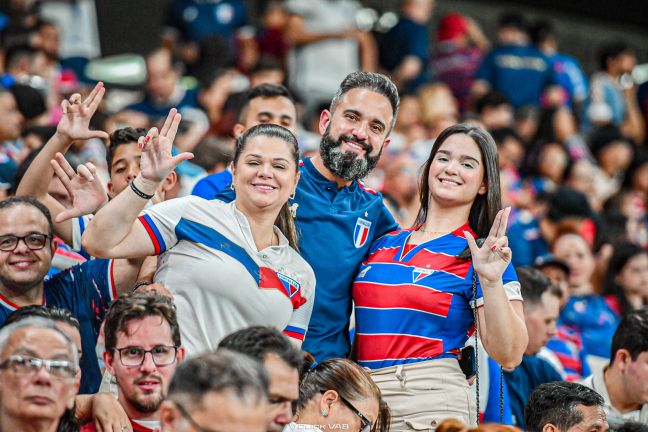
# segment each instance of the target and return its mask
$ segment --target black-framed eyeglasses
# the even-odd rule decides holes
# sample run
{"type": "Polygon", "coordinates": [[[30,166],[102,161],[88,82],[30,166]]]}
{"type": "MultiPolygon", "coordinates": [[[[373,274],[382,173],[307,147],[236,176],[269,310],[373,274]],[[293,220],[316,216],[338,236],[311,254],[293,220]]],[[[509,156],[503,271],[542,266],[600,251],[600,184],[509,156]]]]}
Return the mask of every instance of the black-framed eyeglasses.
{"type": "MultiPolygon", "coordinates": [[[[372,427],[371,423],[364,414],[360,411],[349,401],[338,393],[339,398],[354,414],[358,416],[361,421],[361,426],[359,432],[370,432],[372,427]]],[[[327,390],[320,390],[320,393],[324,394],[327,390]]]]}
{"type": "Polygon", "coordinates": [[[13,355],[8,357],[0,363],[0,369],[9,369],[17,374],[27,375],[36,374],[43,366],[51,376],[58,379],[69,379],[75,376],[77,369],[73,362],[67,360],[45,359],[19,355],[13,355]]]}
{"type": "Polygon", "coordinates": [[[189,413],[184,406],[173,400],[173,404],[177,407],[181,414],[183,418],[189,421],[193,429],[194,429],[198,432],[218,432],[218,431],[200,426],[193,418],[189,413]]]}
{"type": "Polygon", "coordinates": [[[52,238],[52,235],[41,233],[30,233],[24,236],[18,236],[10,234],[0,236],[0,250],[3,251],[11,252],[15,250],[21,239],[30,250],[40,250],[47,244],[47,240],[52,238]]]}
{"type": "Polygon", "coordinates": [[[137,367],[142,365],[145,359],[147,353],[150,353],[153,361],[156,366],[166,366],[174,363],[176,359],[178,346],[168,346],[160,345],[148,350],[146,350],[140,347],[134,347],[114,348],[115,351],[119,352],[120,360],[123,366],[130,367],[137,367]]]}

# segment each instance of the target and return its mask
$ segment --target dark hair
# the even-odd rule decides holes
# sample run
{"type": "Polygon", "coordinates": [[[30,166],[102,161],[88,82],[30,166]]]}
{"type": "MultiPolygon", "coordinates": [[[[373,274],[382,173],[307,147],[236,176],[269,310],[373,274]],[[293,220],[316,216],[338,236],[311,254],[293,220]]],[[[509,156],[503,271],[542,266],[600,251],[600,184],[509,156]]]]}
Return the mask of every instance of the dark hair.
{"type": "Polygon", "coordinates": [[[200,405],[204,396],[210,392],[225,392],[232,393],[241,400],[255,403],[268,398],[268,377],[261,363],[243,354],[221,349],[214,352],[195,357],[183,362],[178,366],[170,383],[168,391],[167,399],[181,403],[186,403],[192,406],[200,405]]]}
{"type": "Polygon", "coordinates": [[[111,170],[116,150],[120,145],[129,144],[136,144],[139,138],[146,135],[148,131],[144,128],[137,128],[127,127],[125,128],[115,130],[110,136],[110,141],[106,153],[106,157],[109,173],[111,170]]]}
{"type": "Polygon", "coordinates": [[[515,12],[511,12],[501,15],[498,21],[498,28],[507,27],[511,27],[523,32],[528,33],[528,24],[524,17],[520,14],[515,12]]]}
{"type": "Polygon", "coordinates": [[[592,389],[573,382],[556,381],[542,384],[532,392],[524,411],[524,417],[527,432],[541,432],[546,424],[553,424],[559,431],[566,431],[583,420],[583,413],[579,410],[578,405],[603,407],[604,401],[602,397],[592,389]]]}
{"type": "Polygon", "coordinates": [[[497,107],[503,105],[512,105],[508,98],[498,91],[492,90],[487,93],[476,101],[475,106],[475,111],[480,114],[482,114],[485,108],[491,108],[497,107]]]}
{"type": "Polygon", "coordinates": [[[117,339],[117,333],[122,332],[128,334],[128,325],[131,320],[140,320],[150,316],[158,316],[162,319],[166,320],[170,327],[173,343],[177,347],[181,345],[181,338],[177,319],[175,306],[171,300],[167,297],[151,291],[143,291],[130,294],[124,294],[118,297],[111,305],[106,316],[104,325],[105,343],[105,347],[106,351],[111,352],[116,347],[117,339]]]}
{"type": "Polygon", "coordinates": [[[299,371],[301,369],[304,358],[301,352],[293,346],[289,339],[276,329],[271,327],[263,326],[253,326],[233,332],[220,341],[218,347],[245,354],[253,358],[263,362],[266,354],[275,354],[282,360],[291,367],[299,371]]]}
{"type": "Polygon", "coordinates": [[[296,404],[296,413],[299,414],[315,396],[326,390],[334,390],[342,397],[350,401],[366,400],[373,397],[379,402],[378,428],[373,430],[386,431],[390,423],[390,415],[388,406],[382,402],[381,391],[364,369],[350,360],[341,358],[334,358],[322,362],[305,374],[301,382],[299,392],[299,398],[296,404]]]}
{"type": "Polygon", "coordinates": [[[4,60],[4,70],[7,71],[15,66],[24,59],[27,59],[31,63],[36,56],[39,52],[39,50],[33,47],[26,45],[14,45],[6,50],[4,60]]]}
{"type": "Polygon", "coordinates": [[[554,36],[554,30],[553,26],[549,21],[545,20],[538,20],[532,24],[529,30],[530,35],[532,43],[537,46],[543,43],[552,36],[554,36]]]}
{"type": "Polygon", "coordinates": [[[551,280],[539,270],[531,267],[518,267],[516,271],[521,288],[522,296],[524,300],[524,309],[527,311],[531,310],[542,304],[542,295],[547,291],[558,298],[562,298],[562,293],[559,288],[552,284],[551,280]]]}
{"type": "MultiPolygon", "coordinates": [[[[295,167],[295,172],[299,171],[299,152],[297,140],[293,134],[288,129],[274,124],[266,123],[256,125],[248,129],[237,139],[233,161],[235,167],[248,141],[251,139],[261,136],[280,139],[286,142],[290,150],[295,167]]],[[[290,211],[288,200],[282,207],[276,219],[275,224],[286,237],[291,247],[298,251],[298,237],[293,217],[290,211]]]]}
{"type": "Polygon", "coordinates": [[[252,100],[259,98],[273,98],[282,97],[287,98],[294,106],[295,101],[289,90],[284,85],[268,84],[262,84],[248,89],[245,94],[237,116],[239,123],[243,122],[247,114],[247,110],[252,100]]]}
{"type": "Polygon", "coordinates": [[[46,112],[47,108],[45,99],[42,93],[35,88],[25,84],[16,84],[11,87],[10,91],[13,95],[18,109],[23,117],[28,121],[32,120],[46,112]]]}
{"type": "Polygon", "coordinates": [[[507,140],[505,139],[511,138],[519,142],[522,147],[524,147],[525,143],[521,136],[511,127],[503,127],[499,128],[489,131],[498,148],[507,140]]]}
{"type": "Polygon", "coordinates": [[[621,349],[627,350],[630,354],[633,361],[643,352],[648,351],[648,309],[644,308],[629,312],[623,317],[616,330],[612,339],[611,357],[611,362],[614,363],[616,353],[621,349]]]}
{"type": "Polygon", "coordinates": [[[231,162],[233,158],[233,151],[229,139],[218,138],[210,135],[198,143],[193,151],[194,155],[193,163],[201,167],[207,171],[214,169],[218,165],[228,166],[231,162]]]}
{"type": "Polygon", "coordinates": [[[415,225],[423,224],[426,220],[430,196],[428,180],[431,165],[438,150],[449,137],[456,134],[464,134],[473,139],[478,146],[481,154],[484,168],[484,179],[488,186],[487,193],[476,197],[471,207],[468,221],[471,229],[480,237],[486,237],[497,214],[501,207],[501,197],[498,162],[498,157],[496,145],[490,134],[480,127],[463,123],[451,126],[442,131],[435,141],[422,173],[420,183],[420,199],[421,207],[416,220],[415,225]]]}
{"type": "Polygon", "coordinates": [[[589,139],[590,150],[593,156],[599,161],[599,153],[606,147],[614,143],[623,143],[632,150],[634,150],[634,145],[625,137],[617,126],[611,124],[607,124],[593,131],[589,139]]]}
{"type": "Polygon", "coordinates": [[[641,255],[648,255],[648,251],[631,242],[625,242],[614,245],[613,252],[607,267],[603,282],[603,294],[614,296],[618,300],[621,310],[622,317],[633,309],[628,300],[623,287],[616,282],[618,276],[630,260],[635,257],[641,255]]]}
{"type": "Polygon", "coordinates": [[[351,90],[358,88],[368,89],[381,95],[388,99],[391,105],[393,117],[391,123],[389,133],[393,129],[396,122],[400,101],[398,91],[394,83],[385,75],[379,73],[371,72],[356,71],[347,75],[341,83],[330,104],[329,110],[332,114],[339,103],[342,96],[351,90]]]}
{"type": "Polygon", "coordinates": [[[634,54],[634,49],[627,43],[623,41],[616,41],[607,44],[600,49],[598,57],[599,65],[600,69],[604,71],[607,70],[607,64],[609,60],[614,59],[625,53],[630,53],[634,54]]]}
{"type": "Polygon", "coordinates": [[[49,319],[55,322],[58,322],[70,325],[80,331],[80,324],[77,318],[73,316],[69,310],[52,306],[38,305],[29,305],[20,308],[11,313],[4,322],[3,325],[7,325],[21,320],[30,317],[36,316],[49,319]]]}
{"type": "Polygon", "coordinates": [[[0,211],[6,209],[15,207],[21,205],[30,206],[34,207],[42,213],[46,219],[48,223],[48,234],[53,236],[53,223],[50,211],[45,205],[35,198],[31,196],[13,196],[0,201],[0,211]]]}
{"type": "Polygon", "coordinates": [[[630,189],[634,187],[634,177],[637,172],[644,164],[648,164],[648,150],[644,149],[637,149],[630,165],[625,172],[623,182],[623,188],[630,189]]]}
{"type": "Polygon", "coordinates": [[[627,421],[610,429],[615,432],[648,432],[648,424],[632,421],[627,421]]]}

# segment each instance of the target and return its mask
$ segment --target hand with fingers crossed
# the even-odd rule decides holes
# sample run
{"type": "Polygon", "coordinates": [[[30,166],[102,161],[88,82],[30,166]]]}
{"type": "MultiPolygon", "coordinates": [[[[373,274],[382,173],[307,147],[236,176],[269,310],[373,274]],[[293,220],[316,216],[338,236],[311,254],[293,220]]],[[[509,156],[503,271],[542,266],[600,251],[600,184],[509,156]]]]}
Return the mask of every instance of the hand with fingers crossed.
{"type": "MultiPolygon", "coordinates": [[[[142,152],[140,163],[140,178],[148,192],[154,193],[159,185],[181,162],[193,158],[193,154],[188,152],[183,152],[173,157],[172,151],[173,143],[181,120],[181,116],[174,107],[169,113],[162,128],[158,131],[156,127],[151,128],[145,137],[139,137],[138,144],[142,152]]],[[[138,182],[137,187],[141,186],[138,182]]]]}
{"type": "Polygon", "coordinates": [[[505,270],[511,261],[512,257],[511,249],[508,246],[508,240],[506,233],[508,218],[512,208],[508,207],[498,212],[488,235],[481,247],[478,246],[475,240],[468,232],[463,232],[471,252],[473,266],[474,270],[480,278],[480,284],[501,282],[505,270]]]}
{"type": "Polygon", "coordinates": [[[93,130],[89,129],[90,120],[98,108],[105,93],[105,89],[102,82],[99,82],[84,101],[81,101],[81,95],[77,93],[73,94],[70,98],[62,101],[61,106],[63,114],[57,127],[57,134],[65,138],[70,141],[83,140],[94,138],[98,138],[104,140],[108,140],[109,136],[105,131],[93,130]]]}
{"type": "Polygon", "coordinates": [[[50,162],[55,174],[60,180],[72,199],[72,207],[65,210],[58,214],[55,221],[59,223],[72,218],[92,214],[99,210],[108,200],[107,192],[97,174],[97,169],[92,163],[80,164],[77,168],[76,173],[61,153],[57,153],[55,159],[50,162]]]}

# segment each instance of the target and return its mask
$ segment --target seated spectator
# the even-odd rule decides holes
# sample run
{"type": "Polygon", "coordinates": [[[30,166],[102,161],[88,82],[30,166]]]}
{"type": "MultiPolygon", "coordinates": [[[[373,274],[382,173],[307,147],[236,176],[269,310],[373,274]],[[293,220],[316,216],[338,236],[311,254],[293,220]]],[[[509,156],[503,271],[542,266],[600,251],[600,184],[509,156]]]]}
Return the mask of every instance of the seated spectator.
{"type": "MultiPolygon", "coordinates": [[[[176,318],[175,307],[167,297],[151,292],[138,292],[128,295],[119,296],[112,304],[106,317],[104,326],[105,344],[104,360],[108,371],[116,380],[118,391],[118,401],[128,416],[130,424],[135,432],[145,432],[152,431],[159,427],[159,408],[166,394],[167,388],[177,366],[184,359],[184,349],[181,345],[180,332],[176,318]]],[[[89,423],[82,428],[82,432],[91,432],[97,430],[94,423],[89,423]]]]}
{"type": "Polygon", "coordinates": [[[620,190],[624,177],[625,172],[632,162],[634,153],[634,147],[632,143],[627,140],[615,126],[609,125],[595,130],[590,138],[590,145],[592,154],[596,160],[598,166],[595,169],[593,186],[596,193],[594,199],[601,204],[620,190]]]}
{"type": "MultiPolygon", "coordinates": [[[[45,304],[67,309],[79,320],[81,328],[82,352],[94,353],[100,325],[111,301],[121,292],[132,287],[141,265],[133,265],[124,260],[118,264],[110,260],[90,260],[45,280],[56,246],[52,241],[53,225],[49,211],[43,204],[31,197],[12,197],[0,202],[0,277],[0,324],[15,310],[24,306],[45,304]]],[[[81,393],[95,393],[101,379],[96,355],[84,355],[81,360],[82,376],[81,393]]]]}
{"type": "Polygon", "coordinates": [[[602,48],[599,55],[599,71],[592,75],[591,79],[590,94],[584,106],[583,119],[583,128],[589,133],[594,127],[611,124],[619,128],[625,136],[629,137],[636,143],[642,142],[645,136],[645,124],[637,101],[635,84],[630,74],[636,65],[637,59],[634,49],[625,42],[612,42],[602,48]]]}
{"type": "Polygon", "coordinates": [[[240,330],[229,335],[220,342],[218,348],[225,349],[247,355],[263,363],[265,369],[269,377],[269,385],[268,389],[270,410],[268,432],[281,432],[286,424],[291,422],[293,415],[292,406],[297,400],[299,396],[299,373],[304,359],[302,353],[292,345],[289,339],[277,330],[270,327],[255,326],[240,330]]]}
{"type": "Polygon", "coordinates": [[[558,84],[549,59],[537,48],[530,44],[527,25],[523,17],[514,12],[500,17],[498,29],[498,46],[485,57],[479,68],[473,88],[473,94],[479,96],[485,94],[488,90],[493,89],[503,93],[515,108],[527,105],[539,106],[544,91],[550,86],[558,84]]]}
{"type": "Polygon", "coordinates": [[[556,333],[556,323],[558,318],[561,293],[559,289],[552,284],[550,280],[538,270],[531,268],[523,267],[516,269],[521,287],[522,296],[524,300],[524,315],[529,341],[521,364],[512,371],[505,371],[504,376],[509,392],[511,408],[515,424],[525,430],[524,417],[524,408],[533,389],[543,383],[563,380],[560,375],[549,362],[536,355],[556,333]]]}
{"type": "MultiPolygon", "coordinates": [[[[17,165],[27,155],[21,152],[21,146],[18,142],[22,131],[24,118],[19,111],[13,94],[8,90],[0,86],[0,118],[2,118],[2,122],[0,122],[0,188],[6,192],[12,185],[17,165]]],[[[6,195],[0,195],[1,198],[6,195]]]]}
{"type": "Polygon", "coordinates": [[[603,407],[603,398],[596,392],[580,384],[567,382],[554,382],[540,385],[532,392],[525,410],[525,422],[528,432],[576,432],[580,431],[605,432],[609,429],[603,407]]]}
{"type": "Polygon", "coordinates": [[[389,409],[386,404],[381,402],[381,392],[366,371],[355,363],[346,359],[330,359],[319,364],[306,373],[301,382],[294,421],[286,427],[285,432],[296,432],[306,430],[318,431],[320,425],[335,425],[341,429],[362,431],[377,430],[388,430],[390,420],[389,409]]]}
{"type": "MultiPolygon", "coordinates": [[[[556,333],[549,341],[546,348],[549,352],[541,350],[540,355],[551,363],[566,381],[577,381],[590,374],[589,366],[585,360],[587,355],[584,349],[579,329],[563,324],[557,324],[556,333]]],[[[568,282],[570,272],[569,268],[565,262],[557,259],[550,253],[535,260],[534,266],[550,279],[553,284],[560,289],[561,293],[560,309],[562,309],[569,300],[569,286],[568,282]]]]}
{"type": "Polygon", "coordinates": [[[469,108],[470,92],[476,73],[486,51],[490,44],[478,24],[470,18],[456,13],[449,13],[442,18],[439,24],[437,35],[438,45],[431,61],[432,71],[434,78],[448,85],[459,103],[460,111],[465,113],[469,108]]]}
{"type": "Polygon", "coordinates": [[[55,431],[66,409],[72,409],[75,396],[79,388],[79,382],[75,379],[79,364],[76,344],[50,320],[34,316],[4,327],[0,331],[1,345],[0,352],[0,431],[21,431],[50,432],[55,431]]]}
{"type": "Polygon", "coordinates": [[[648,251],[633,243],[625,242],[614,246],[614,252],[608,264],[604,279],[603,292],[606,300],[613,310],[621,317],[632,311],[644,308],[648,305],[648,251]]]}
{"type": "Polygon", "coordinates": [[[475,111],[480,117],[481,121],[486,129],[490,131],[500,128],[511,127],[513,124],[513,108],[509,100],[501,93],[497,91],[490,91],[477,100],[475,104],[475,111]]]}
{"type": "Polygon", "coordinates": [[[202,431],[245,432],[266,432],[268,405],[268,378],[261,364],[245,355],[223,350],[190,359],[179,366],[170,383],[167,397],[160,407],[161,432],[184,432],[188,430],[202,431]]]}
{"type": "Polygon", "coordinates": [[[619,318],[601,296],[596,293],[593,283],[593,277],[596,265],[595,258],[590,245],[580,233],[567,228],[564,232],[559,232],[552,244],[551,250],[555,257],[565,262],[569,267],[569,298],[562,310],[560,316],[560,322],[577,328],[581,333],[583,340],[584,348],[590,356],[596,356],[601,361],[607,359],[610,354],[612,336],[618,324],[619,318]]]}
{"type": "Polygon", "coordinates": [[[213,136],[209,136],[200,142],[193,151],[194,155],[192,162],[205,170],[208,175],[197,182],[192,189],[192,194],[207,199],[212,199],[219,191],[228,186],[231,181],[231,172],[228,172],[233,158],[233,143],[231,139],[227,138],[218,138],[213,136]]]}
{"type": "Polygon", "coordinates": [[[383,197],[387,200],[391,200],[395,203],[392,213],[399,224],[404,227],[409,227],[413,226],[420,207],[418,193],[418,173],[416,161],[408,153],[404,153],[386,160],[384,171],[383,192],[383,197]]]}
{"type": "MultiPolygon", "coordinates": [[[[105,393],[96,393],[92,395],[76,395],[74,407],[67,409],[62,418],[57,431],[62,432],[79,430],[79,422],[85,420],[92,420],[99,423],[105,428],[120,427],[122,417],[127,418],[125,413],[113,395],[105,393]]],[[[57,328],[71,339],[76,344],[79,359],[83,358],[82,343],[79,321],[67,310],[55,307],[35,305],[20,308],[13,312],[4,323],[2,327],[35,317],[39,317],[53,321],[57,328]]],[[[81,382],[82,371],[79,367],[75,376],[77,383],[81,382]]],[[[93,352],[87,355],[94,355],[93,352]]]]}
{"type": "Polygon", "coordinates": [[[646,371],[648,360],[648,309],[645,308],[628,313],[621,321],[612,339],[611,361],[608,366],[585,379],[582,383],[603,396],[605,413],[611,428],[615,428],[627,421],[637,421],[648,425],[648,375],[646,371]]]}
{"type": "Polygon", "coordinates": [[[627,218],[629,223],[628,230],[629,239],[643,247],[648,249],[648,150],[644,149],[637,152],[632,162],[626,171],[621,190],[627,192],[627,205],[620,209],[627,218]]]}

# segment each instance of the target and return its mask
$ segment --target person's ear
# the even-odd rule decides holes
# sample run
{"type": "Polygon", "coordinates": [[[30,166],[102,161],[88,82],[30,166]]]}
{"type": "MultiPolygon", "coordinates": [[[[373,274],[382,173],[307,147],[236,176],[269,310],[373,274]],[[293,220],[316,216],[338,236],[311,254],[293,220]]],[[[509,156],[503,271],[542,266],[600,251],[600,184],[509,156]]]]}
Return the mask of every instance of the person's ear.
{"type": "Polygon", "coordinates": [[[112,181],[108,181],[107,186],[108,193],[109,199],[113,199],[115,194],[114,193],[114,189],[112,181]]]}
{"type": "Polygon", "coordinates": [[[183,361],[185,357],[186,352],[183,346],[180,346],[177,350],[176,359],[176,363],[179,363],[183,361]]]}
{"type": "Polygon", "coordinates": [[[114,376],[115,375],[113,365],[114,358],[113,353],[114,351],[109,350],[105,350],[103,353],[103,357],[106,368],[110,374],[114,376]]]}
{"type": "Polygon", "coordinates": [[[165,192],[165,193],[173,189],[173,188],[177,182],[178,178],[177,174],[174,170],[172,172],[168,174],[161,186],[161,190],[165,192]]]}
{"type": "Polygon", "coordinates": [[[632,357],[630,352],[627,349],[624,348],[617,350],[612,360],[612,364],[618,368],[622,373],[626,369],[629,363],[632,362],[632,357]]]}
{"type": "Polygon", "coordinates": [[[177,430],[176,426],[176,422],[182,418],[181,414],[171,401],[165,399],[162,403],[159,408],[160,421],[162,429],[166,432],[173,432],[177,430]]]}
{"type": "Polygon", "coordinates": [[[486,179],[485,178],[478,190],[478,195],[483,195],[487,193],[488,191],[488,183],[486,179]]]}
{"type": "Polygon", "coordinates": [[[559,428],[558,428],[554,425],[550,423],[547,424],[542,427],[542,432],[560,432],[559,428]]]}
{"type": "Polygon", "coordinates": [[[324,109],[320,115],[319,127],[319,131],[321,135],[324,135],[331,121],[332,117],[332,113],[328,110],[324,109]]]}
{"type": "Polygon", "coordinates": [[[240,123],[236,123],[233,128],[233,134],[236,139],[237,139],[244,133],[246,129],[244,125],[240,123]]]}

